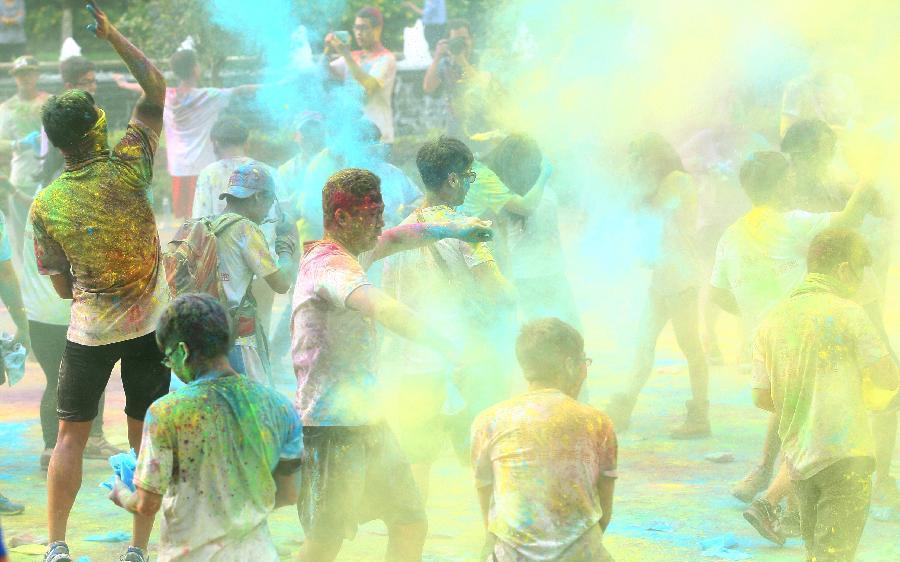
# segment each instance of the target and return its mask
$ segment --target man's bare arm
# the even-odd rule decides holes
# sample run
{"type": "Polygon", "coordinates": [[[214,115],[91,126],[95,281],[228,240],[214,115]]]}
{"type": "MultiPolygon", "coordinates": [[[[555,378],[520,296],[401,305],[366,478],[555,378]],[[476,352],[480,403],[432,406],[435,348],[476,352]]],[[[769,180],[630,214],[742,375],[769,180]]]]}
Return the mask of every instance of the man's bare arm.
{"type": "Polygon", "coordinates": [[[599,522],[601,529],[605,532],[611,520],[613,511],[613,502],[616,479],[611,477],[601,476],[598,485],[598,490],[600,503],[602,510],[602,515],[599,522]]]}
{"type": "Polygon", "coordinates": [[[900,384],[900,375],[896,364],[890,355],[887,355],[879,361],[863,370],[863,377],[871,380],[874,385],[880,388],[891,391],[896,390],[900,384]]]}
{"type": "Polygon", "coordinates": [[[484,527],[487,531],[489,523],[489,515],[490,505],[492,498],[492,493],[493,489],[492,484],[488,486],[480,487],[477,490],[479,499],[479,503],[482,515],[484,527]]]}
{"type": "Polygon", "coordinates": [[[753,397],[753,402],[756,407],[771,412],[775,412],[775,406],[771,394],[771,390],[767,389],[757,389],[752,389],[753,397]]]}
{"type": "Polygon", "coordinates": [[[54,274],[49,276],[54,289],[60,298],[68,300],[73,299],[72,281],[72,276],[68,272],[63,274],[54,274]]]}
{"type": "Polygon", "coordinates": [[[380,237],[373,251],[373,261],[377,261],[396,253],[421,247],[430,243],[446,238],[454,238],[473,243],[491,240],[493,234],[488,222],[472,218],[463,220],[438,223],[414,223],[395,227],[384,231],[380,237]]]}
{"type": "Polygon", "coordinates": [[[162,116],[165,99],[166,82],[164,76],[154,64],[110,23],[105,13],[98,7],[94,1],[89,1],[87,7],[96,20],[91,26],[97,37],[107,40],[123,61],[143,91],[134,111],[134,117],[159,134],[162,129],[163,120],[162,116]]]}
{"type": "Polygon", "coordinates": [[[740,313],[736,300],[732,292],[726,289],[710,286],[710,299],[723,310],[734,315],[739,315],[740,313]]]}
{"type": "Polygon", "coordinates": [[[376,321],[392,332],[402,337],[433,349],[452,359],[456,358],[457,354],[452,344],[423,322],[419,318],[409,307],[393,298],[383,291],[371,285],[363,285],[352,292],[347,298],[346,302],[347,306],[376,321]]]}

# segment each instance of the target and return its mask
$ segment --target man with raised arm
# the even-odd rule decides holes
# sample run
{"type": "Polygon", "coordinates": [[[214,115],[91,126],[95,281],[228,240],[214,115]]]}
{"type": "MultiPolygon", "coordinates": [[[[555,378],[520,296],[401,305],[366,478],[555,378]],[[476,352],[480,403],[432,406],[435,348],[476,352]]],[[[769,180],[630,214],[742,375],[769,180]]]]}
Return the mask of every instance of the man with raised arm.
{"type": "Polygon", "coordinates": [[[424,507],[409,464],[373,399],[377,350],[376,323],[400,336],[437,350],[453,364],[460,353],[441,334],[438,326],[426,325],[421,316],[370,283],[365,271],[374,261],[448,237],[475,243],[488,239],[492,233],[484,222],[472,218],[434,223],[418,223],[402,225],[382,232],[384,208],[379,178],[370,171],[354,168],[339,171],[328,179],[323,190],[324,239],[307,244],[300,265],[293,299],[292,356],[298,383],[296,406],[304,424],[304,449],[298,510],[306,538],[298,558],[303,562],[330,562],[336,558],[344,540],[354,538],[359,523],[381,518],[388,529],[387,561],[420,562],[427,528],[424,507]]]}
{"type": "MultiPolygon", "coordinates": [[[[100,396],[107,384],[114,364],[121,360],[121,375],[125,392],[129,443],[139,451],[144,418],[151,403],[168,392],[169,370],[162,365],[163,355],[156,345],[154,333],[158,316],[169,297],[160,262],[160,243],[153,212],[147,195],[151,184],[153,159],[162,125],[166,83],[161,72],[110,23],[106,15],[93,1],[86,6],[96,20],[91,29],[115,49],[143,90],[123,138],[111,151],[108,146],[106,116],[89,93],[75,88],[50,98],[42,110],[42,122],[50,142],[64,153],[65,171],[37,195],[31,210],[38,266],[41,273],[49,276],[59,296],[73,300],[67,340],[59,375],[57,412],[60,422],[58,439],[50,462],[48,474],[48,507],[49,545],[44,562],[72,562],[65,539],[68,519],[82,480],[82,456],[100,396]]],[[[121,559],[128,562],[144,562],[153,518],[135,515],[131,545],[121,559]]]]}

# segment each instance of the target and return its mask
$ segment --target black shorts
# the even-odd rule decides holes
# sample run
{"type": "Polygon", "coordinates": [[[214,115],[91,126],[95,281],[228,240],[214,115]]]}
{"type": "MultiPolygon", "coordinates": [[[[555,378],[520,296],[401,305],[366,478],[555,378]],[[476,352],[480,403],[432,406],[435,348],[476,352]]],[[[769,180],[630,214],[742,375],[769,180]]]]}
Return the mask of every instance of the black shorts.
{"type": "Polygon", "coordinates": [[[298,508],[299,517],[305,534],[313,540],[334,540],[351,539],[355,536],[358,524],[377,519],[383,520],[387,526],[424,522],[426,518],[424,505],[412,475],[410,465],[389,428],[383,424],[371,426],[345,427],[304,427],[304,449],[301,467],[301,487],[298,508]]]}
{"type": "Polygon", "coordinates": [[[121,360],[121,374],[126,400],[125,413],[132,419],[143,420],[150,405],[168,392],[171,371],[161,364],[165,356],[157,347],[154,332],[137,338],[100,346],[85,346],[67,340],[59,373],[57,414],[59,419],[65,421],[92,421],[97,415],[99,398],[106,388],[115,363],[121,360]]]}

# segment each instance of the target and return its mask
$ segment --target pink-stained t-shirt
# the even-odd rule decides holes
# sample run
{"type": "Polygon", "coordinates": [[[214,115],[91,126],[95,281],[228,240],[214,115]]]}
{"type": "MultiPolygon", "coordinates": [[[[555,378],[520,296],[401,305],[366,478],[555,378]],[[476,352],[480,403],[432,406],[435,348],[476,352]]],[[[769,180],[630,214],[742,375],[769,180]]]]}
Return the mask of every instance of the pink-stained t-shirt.
{"type": "Polygon", "coordinates": [[[216,160],[210,136],[211,129],[217,120],[220,112],[228,106],[233,93],[233,89],[207,88],[194,88],[183,90],[176,88],[167,88],[164,113],[164,125],[168,171],[171,176],[197,176],[207,166],[216,160]]]}
{"type": "Polygon", "coordinates": [[[381,418],[374,398],[376,384],[375,369],[377,346],[375,329],[372,321],[346,305],[348,296],[358,288],[371,284],[361,263],[368,264],[369,253],[358,258],[333,241],[317,241],[307,245],[299,267],[292,308],[292,358],[298,386],[295,404],[305,426],[357,426],[374,424],[381,418]]]}

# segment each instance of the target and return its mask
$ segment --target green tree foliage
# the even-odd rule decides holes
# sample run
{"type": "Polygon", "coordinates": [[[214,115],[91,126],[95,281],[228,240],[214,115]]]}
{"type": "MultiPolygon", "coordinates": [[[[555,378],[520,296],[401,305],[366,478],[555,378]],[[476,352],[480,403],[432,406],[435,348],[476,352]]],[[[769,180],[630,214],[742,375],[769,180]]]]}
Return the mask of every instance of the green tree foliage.
{"type": "MultiPolygon", "coordinates": [[[[215,76],[227,55],[252,54],[253,46],[242,43],[232,34],[215,25],[208,11],[209,0],[101,0],[100,4],[117,26],[154,59],[166,59],[174,52],[187,35],[193,36],[205,67],[211,70],[215,76]]],[[[355,12],[361,7],[372,4],[382,10],[385,18],[384,44],[392,50],[402,50],[403,28],[413,23],[417,17],[401,0],[292,0],[300,20],[310,26],[314,37],[320,37],[329,31],[340,29],[352,30],[355,12]]],[[[31,51],[48,54],[57,52],[60,44],[60,31],[63,9],[68,6],[72,10],[74,38],[86,52],[100,50],[99,45],[84,27],[92,21],[81,0],[26,0],[26,25],[31,51]]],[[[485,19],[490,0],[446,0],[448,16],[452,18],[460,17],[468,19],[477,26],[485,19]]],[[[412,0],[421,7],[425,0],[412,0]]]]}

